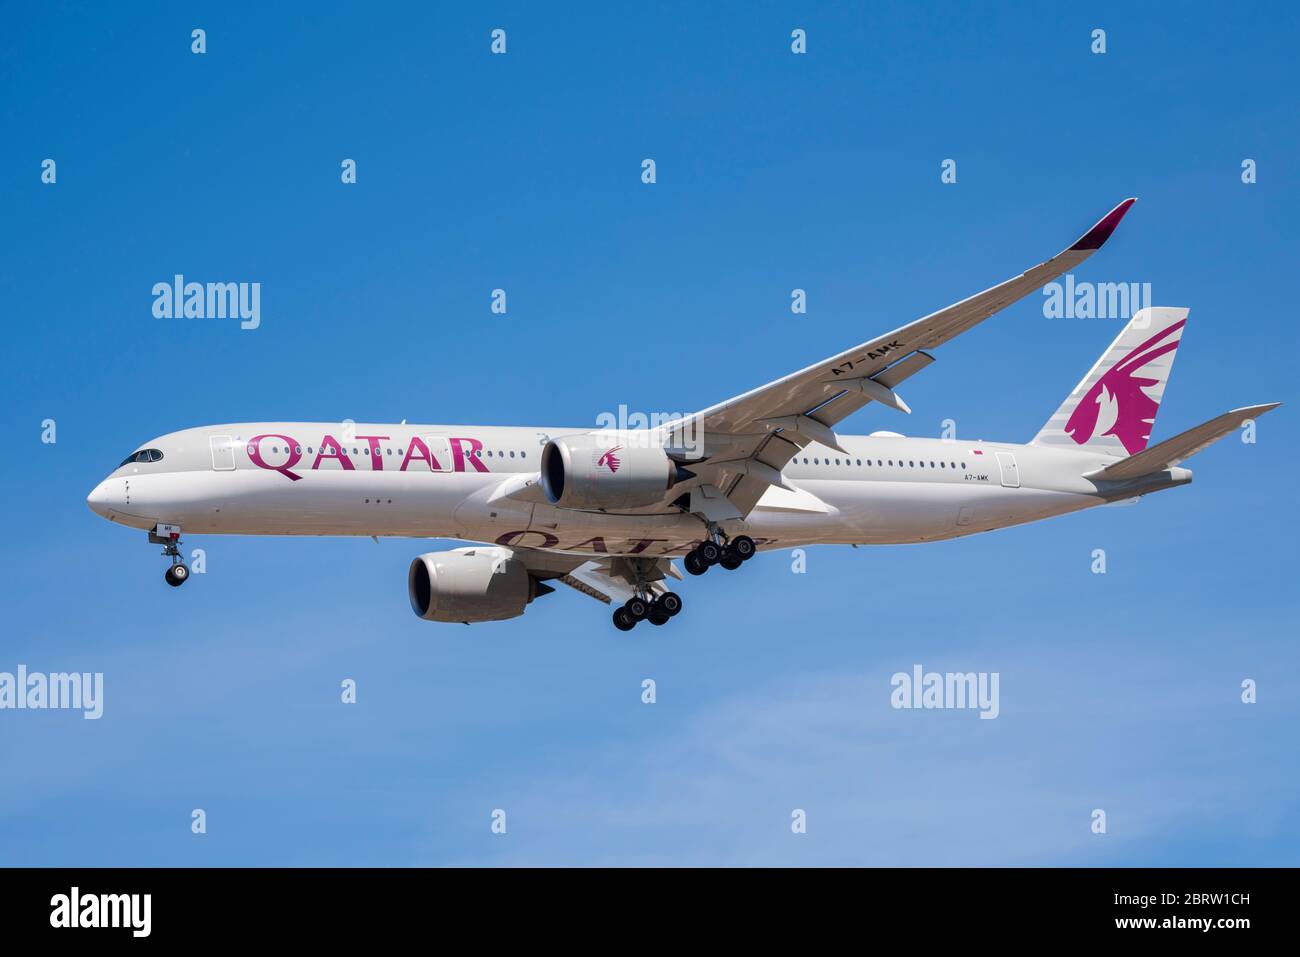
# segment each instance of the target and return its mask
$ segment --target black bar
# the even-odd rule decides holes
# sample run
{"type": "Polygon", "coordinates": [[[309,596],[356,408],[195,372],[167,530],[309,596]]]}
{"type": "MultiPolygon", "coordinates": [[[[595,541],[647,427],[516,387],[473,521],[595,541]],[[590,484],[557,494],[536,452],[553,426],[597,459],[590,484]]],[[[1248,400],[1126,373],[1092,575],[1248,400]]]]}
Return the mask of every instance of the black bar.
{"type": "Polygon", "coordinates": [[[1298,872],[1294,869],[1019,869],[725,870],[687,869],[624,870],[474,869],[17,869],[0,870],[0,921],[7,943],[34,938],[83,944],[144,939],[176,944],[284,940],[328,945],[409,937],[450,946],[462,931],[495,944],[512,938],[533,947],[556,939],[657,940],[666,946],[669,933],[723,932],[733,940],[762,942],[816,928],[818,934],[845,933],[864,943],[882,931],[912,928],[927,945],[939,940],[1004,941],[1055,938],[1185,942],[1197,938],[1230,945],[1259,932],[1277,936],[1292,924],[1298,872]],[[51,926],[71,923],[73,888],[77,888],[78,921],[117,918],[118,927],[51,926]],[[144,935],[144,899],[101,896],[148,894],[148,936],[144,935]]]}

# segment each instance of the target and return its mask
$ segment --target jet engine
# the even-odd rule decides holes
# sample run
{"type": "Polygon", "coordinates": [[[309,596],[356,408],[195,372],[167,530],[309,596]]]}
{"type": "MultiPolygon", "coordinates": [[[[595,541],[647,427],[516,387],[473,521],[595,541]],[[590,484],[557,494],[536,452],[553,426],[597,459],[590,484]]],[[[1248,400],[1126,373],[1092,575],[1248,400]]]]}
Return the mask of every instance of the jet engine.
{"type": "Polygon", "coordinates": [[[415,614],[424,620],[468,623],[510,619],[519,616],[533,599],[555,590],[530,574],[524,564],[507,548],[479,546],[423,554],[413,560],[408,571],[408,595],[415,614]]]}
{"type": "Polygon", "coordinates": [[[588,433],[554,439],[548,442],[542,451],[540,472],[542,487],[549,501],[558,507],[603,510],[649,506],[659,502],[678,477],[678,467],[662,448],[646,442],[645,432],[632,436],[613,433],[588,433]]]}

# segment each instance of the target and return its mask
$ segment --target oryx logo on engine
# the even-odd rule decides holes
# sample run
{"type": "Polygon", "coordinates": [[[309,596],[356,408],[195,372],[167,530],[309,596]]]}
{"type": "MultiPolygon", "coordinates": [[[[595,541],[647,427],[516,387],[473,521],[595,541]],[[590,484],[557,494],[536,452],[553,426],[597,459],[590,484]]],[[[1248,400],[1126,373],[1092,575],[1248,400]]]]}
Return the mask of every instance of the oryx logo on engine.
{"type": "Polygon", "coordinates": [[[596,468],[607,467],[611,473],[616,473],[620,466],[620,458],[615,454],[623,448],[619,446],[608,449],[599,456],[595,464],[596,468]]]}

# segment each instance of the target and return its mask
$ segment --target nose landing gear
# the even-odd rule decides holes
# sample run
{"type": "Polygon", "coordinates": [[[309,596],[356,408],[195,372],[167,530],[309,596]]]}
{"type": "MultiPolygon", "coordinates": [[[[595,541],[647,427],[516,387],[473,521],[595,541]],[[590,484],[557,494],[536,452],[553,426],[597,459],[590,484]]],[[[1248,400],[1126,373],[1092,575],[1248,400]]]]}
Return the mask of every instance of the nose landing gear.
{"type": "Polygon", "coordinates": [[[162,554],[170,558],[171,564],[164,574],[166,583],[177,588],[190,578],[190,570],[183,560],[180,550],[180,534],[181,530],[179,526],[159,524],[149,534],[149,541],[154,544],[160,544],[164,546],[162,554]]]}

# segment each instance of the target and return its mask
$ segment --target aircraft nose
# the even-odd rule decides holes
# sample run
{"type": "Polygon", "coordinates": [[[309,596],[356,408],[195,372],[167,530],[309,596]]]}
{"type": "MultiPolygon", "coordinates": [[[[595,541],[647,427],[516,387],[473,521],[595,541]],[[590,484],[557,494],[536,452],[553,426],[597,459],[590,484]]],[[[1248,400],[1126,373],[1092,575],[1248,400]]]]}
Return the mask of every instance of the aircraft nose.
{"type": "Polygon", "coordinates": [[[103,517],[108,518],[110,509],[116,505],[114,493],[111,489],[111,480],[105,480],[97,485],[87,497],[87,503],[91,510],[103,517]]]}

